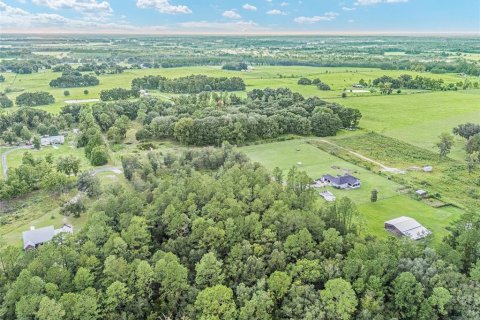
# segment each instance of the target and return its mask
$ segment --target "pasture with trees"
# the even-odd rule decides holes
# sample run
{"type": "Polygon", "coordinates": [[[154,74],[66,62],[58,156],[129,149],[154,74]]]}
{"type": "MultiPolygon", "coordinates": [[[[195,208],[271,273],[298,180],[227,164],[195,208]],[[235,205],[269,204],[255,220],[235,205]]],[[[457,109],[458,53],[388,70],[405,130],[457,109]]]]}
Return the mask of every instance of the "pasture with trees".
{"type": "Polygon", "coordinates": [[[480,115],[478,111],[480,60],[475,59],[480,43],[477,37],[303,36],[216,36],[66,35],[59,36],[2,35],[0,39],[0,168],[0,319],[7,319],[397,319],[480,319],[480,262],[480,215],[480,115]],[[430,232],[417,241],[385,231],[384,222],[403,216],[413,218],[430,232]],[[68,229],[37,245],[22,247],[22,233],[32,228],[68,229]],[[337,188],[324,177],[356,179],[355,187],[337,188]]]}

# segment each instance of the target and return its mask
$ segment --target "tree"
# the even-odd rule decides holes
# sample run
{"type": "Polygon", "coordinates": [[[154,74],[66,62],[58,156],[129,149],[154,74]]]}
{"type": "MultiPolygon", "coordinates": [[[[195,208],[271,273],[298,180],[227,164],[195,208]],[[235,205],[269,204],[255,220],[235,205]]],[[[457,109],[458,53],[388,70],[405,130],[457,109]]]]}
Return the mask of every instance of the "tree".
{"type": "Polygon", "coordinates": [[[100,179],[92,172],[83,172],[79,177],[77,182],[77,186],[78,190],[84,192],[90,197],[94,197],[100,195],[102,191],[101,186],[100,179]]]}
{"type": "Polygon", "coordinates": [[[61,213],[66,216],[68,216],[72,215],[75,217],[80,217],[81,213],[85,212],[86,208],[81,196],[77,195],[63,205],[61,209],[61,213]]]}
{"type": "Polygon", "coordinates": [[[92,149],[90,157],[90,161],[93,166],[99,166],[104,165],[108,163],[108,158],[109,158],[107,150],[105,146],[97,146],[92,149]]]}
{"type": "Polygon", "coordinates": [[[415,277],[412,273],[408,272],[402,272],[393,282],[393,292],[394,304],[398,312],[402,317],[407,318],[415,318],[417,314],[419,307],[423,300],[423,294],[424,290],[422,285],[418,283],[415,277]]]}
{"type": "Polygon", "coordinates": [[[346,92],[342,92],[341,97],[343,98],[347,98],[347,93],[346,92]]]}
{"type": "Polygon", "coordinates": [[[440,140],[436,145],[438,147],[439,151],[441,157],[445,157],[449,154],[454,143],[454,139],[452,135],[448,133],[444,132],[439,136],[440,140]]]}
{"type": "Polygon", "coordinates": [[[0,108],[9,108],[13,107],[13,101],[8,98],[5,94],[0,93],[0,108]]]}
{"type": "Polygon", "coordinates": [[[480,161],[480,152],[478,151],[474,151],[474,152],[468,155],[467,156],[467,160],[466,158],[468,171],[471,174],[475,169],[480,161]]]}
{"type": "Polygon", "coordinates": [[[75,287],[77,291],[82,291],[89,287],[92,287],[95,279],[93,274],[86,268],[82,267],[80,267],[77,271],[73,281],[75,287]]]}
{"type": "Polygon", "coordinates": [[[33,145],[35,149],[40,150],[41,146],[41,141],[39,137],[38,136],[34,136],[33,141],[33,145]]]}
{"type": "Polygon", "coordinates": [[[222,262],[217,260],[215,256],[211,251],[203,256],[201,260],[196,264],[195,269],[196,272],[195,281],[199,288],[200,289],[217,285],[222,284],[224,277],[222,270],[222,262]]]}
{"type": "Polygon", "coordinates": [[[314,113],[311,118],[311,124],[312,132],[317,136],[323,137],[328,136],[334,136],[340,130],[342,126],[342,122],[338,115],[333,113],[334,112],[327,108],[319,108],[315,109],[314,113]]]}
{"type": "Polygon", "coordinates": [[[57,160],[56,166],[58,171],[61,172],[65,173],[66,175],[70,175],[72,174],[76,176],[80,168],[80,159],[72,155],[61,157],[57,160]]]}
{"type": "Polygon", "coordinates": [[[480,152],[480,133],[477,133],[469,138],[467,142],[466,149],[467,153],[471,154],[475,152],[480,152]]]}
{"type": "Polygon", "coordinates": [[[458,127],[453,128],[453,133],[462,137],[468,140],[471,137],[479,133],[480,133],[480,124],[469,123],[465,123],[457,126],[458,127]]]}
{"type": "Polygon", "coordinates": [[[89,90],[87,89],[86,89],[83,91],[84,95],[88,95],[89,94],[89,90]]]}
{"type": "Polygon", "coordinates": [[[373,203],[377,202],[378,196],[378,191],[377,189],[373,189],[371,192],[371,196],[370,199],[372,203],[373,203]]]}
{"type": "Polygon", "coordinates": [[[229,288],[222,285],[216,285],[216,286],[207,288],[201,291],[197,296],[195,303],[195,308],[197,312],[198,319],[203,320],[217,319],[224,320],[235,319],[237,312],[235,303],[233,299],[233,291],[229,288]]]}
{"type": "Polygon", "coordinates": [[[36,313],[36,319],[41,320],[60,320],[64,319],[65,314],[65,310],[63,309],[62,305],[57,302],[54,300],[47,297],[43,297],[40,301],[39,308],[37,312],[36,313]]]}
{"type": "Polygon", "coordinates": [[[66,96],[70,96],[70,91],[69,90],[66,90],[63,92],[64,96],[68,97],[66,96]]]}
{"type": "Polygon", "coordinates": [[[274,271],[270,276],[267,281],[269,289],[276,301],[280,301],[285,295],[288,291],[292,282],[291,277],[287,273],[280,271],[274,271]]]}
{"type": "Polygon", "coordinates": [[[312,83],[313,82],[309,79],[307,78],[303,78],[303,77],[299,79],[297,83],[297,84],[302,85],[311,85],[312,83]]]}
{"type": "Polygon", "coordinates": [[[346,320],[351,319],[358,303],[354,290],[352,288],[350,283],[340,278],[328,280],[325,285],[325,289],[320,291],[320,296],[324,306],[325,312],[326,310],[327,319],[339,319],[346,320]]]}

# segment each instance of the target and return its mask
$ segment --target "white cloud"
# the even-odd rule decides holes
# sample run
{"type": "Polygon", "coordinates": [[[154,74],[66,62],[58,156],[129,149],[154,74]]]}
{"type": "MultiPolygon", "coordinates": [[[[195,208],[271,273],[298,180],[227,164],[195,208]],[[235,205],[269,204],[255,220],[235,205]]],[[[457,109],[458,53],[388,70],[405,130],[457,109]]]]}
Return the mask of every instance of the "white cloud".
{"type": "Polygon", "coordinates": [[[289,5],[289,3],[287,2],[283,2],[279,4],[281,5],[279,6],[284,7],[289,5]]]}
{"type": "Polygon", "coordinates": [[[409,1],[407,0],[357,0],[354,4],[358,6],[365,6],[374,5],[382,3],[405,3],[409,1]]]}
{"type": "Polygon", "coordinates": [[[233,10],[229,10],[224,12],[223,12],[222,16],[227,18],[234,19],[240,19],[241,17],[238,13],[233,10]]]}
{"type": "Polygon", "coordinates": [[[309,17],[301,16],[294,19],[295,22],[302,24],[312,24],[317,22],[334,20],[339,14],[335,12],[327,12],[322,16],[315,16],[309,17]]]}
{"type": "Polygon", "coordinates": [[[23,10],[23,9],[12,7],[6,4],[2,1],[0,1],[0,13],[2,13],[2,19],[7,17],[11,15],[18,15],[27,14],[29,13],[23,10]]]}
{"type": "Polygon", "coordinates": [[[344,6],[343,5],[342,10],[347,11],[353,11],[357,9],[353,7],[348,7],[344,6]]]}
{"type": "Polygon", "coordinates": [[[286,15],[287,13],[283,11],[277,9],[274,9],[267,11],[267,14],[270,15],[286,15]]]}
{"type": "Polygon", "coordinates": [[[158,10],[158,11],[162,13],[173,14],[188,14],[192,13],[191,9],[187,6],[183,5],[172,5],[169,0],[137,0],[136,5],[140,8],[154,8],[158,10]]]}
{"type": "Polygon", "coordinates": [[[82,12],[112,12],[112,9],[108,1],[84,0],[32,0],[32,4],[33,3],[37,5],[46,6],[52,9],[70,9],[82,12]]]}
{"type": "Polygon", "coordinates": [[[222,22],[200,21],[194,21],[178,23],[177,26],[189,32],[202,33],[206,33],[210,32],[212,33],[216,33],[220,30],[225,33],[246,33],[250,32],[252,33],[269,30],[269,29],[260,26],[256,23],[252,21],[244,21],[240,20],[238,21],[222,22]]]}
{"type": "Polygon", "coordinates": [[[247,3],[243,5],[243,9],[251,11],[257,11],[257,7],[254,6],[247,3]]]}

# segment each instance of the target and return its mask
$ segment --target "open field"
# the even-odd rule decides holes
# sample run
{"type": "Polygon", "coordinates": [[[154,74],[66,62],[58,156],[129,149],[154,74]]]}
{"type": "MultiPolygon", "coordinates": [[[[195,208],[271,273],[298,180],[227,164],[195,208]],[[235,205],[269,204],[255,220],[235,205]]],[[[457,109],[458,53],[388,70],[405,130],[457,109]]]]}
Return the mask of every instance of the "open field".
{"type": "Polygon", "coordinates": [[[261,163],[271,170],[278,167],[286,172],[290,168],[297,165],[299,169],[305,171],[313,180],[327,173],[334,175],[349,172],[363,181],[361,188],[353,190],[339,190],[327,187],[337,198],[347,196],[357,203],[366,223],[366,232],[383,238],[388,235],[383,228],[383,222],[392,218],[404,215],[412,217],[416,219],[434,232],[435,242],[439,242],[447,232],[445,228],[450,222],[457,218],[464,211],[452,207],[434,208],[405,194],[408,190],[400,184],[336,157],[300,140],[289,141],[250,146],[239,148],[253,160],[261,163]],[[370,202],[370,191],[377,188],[379,200],[376,204],[370,202]],[[332,166],[338,167],[342,169],[332,169],[332,166]],[[301,161],[301,165],[296,164],[301,161]]]}
{"type": "MultiPolygon", "coordinates": [[[[158,69],[143,69],[127,70],[121,74],[99,75],[100,85],[91,87],[71,88],[67,89],[51,88],[48,83],[62,74],[48,70],[43,70],[35,74],[17,75],[9,73],[5,74],[6,81],[0,84],[0,91],[10,88],[26,91],[49,91],[55,98],[57,103],[47,106],[39,107],[57,114],[65,100],[97,99],[101,90],[119,87],[126,88],[130,87],[132,79],[148,75],[161,75],[172,78],[185,76],[193,74],[203,74],[216,77],[225,76],[231,77],[236,76],[243,78],[248,86],[246,91],[268,87],[274,88],[287,87],[306,96],[318,96],[322,98],[339,98],[344,89],[349,89],[361,79],[372,80],[386,74],[393,77],[397,77],[403,74],[418,75],[426,76],[437,79],[441,78],[447,83],[463,82],[466,78],[455,74],[431,74],[400,70],[396,71],[365,68],[339,68],[303,67],[298,66],[292,67],[273,67],[267,66],[257,67],[253,70],[248,72],[226,71],[217,66],[204,66],[200,67],[189,67],[158,69]],[[301,86],[296,83],[300,77],[318,78],[331,86],[332,91],[320,91],[314,86],[301,86]],[[65,97],[63,93],[65,89],[70,91],[70,96],[65,97]],[[89,90],[89,94],[82,93],[85,89],[89,90]]],[[[349,96],[370,96],[377,98],[380,94],[362,93],[349,93],[349,96]]],[[[22,92],[18,91],[7,94],[12,100],[22,92]]],[[[406,90],[400,95],[403,96],[416,91],[406,90]]],[[[475,77],[466,77],[472,81],[475,77]]]]}

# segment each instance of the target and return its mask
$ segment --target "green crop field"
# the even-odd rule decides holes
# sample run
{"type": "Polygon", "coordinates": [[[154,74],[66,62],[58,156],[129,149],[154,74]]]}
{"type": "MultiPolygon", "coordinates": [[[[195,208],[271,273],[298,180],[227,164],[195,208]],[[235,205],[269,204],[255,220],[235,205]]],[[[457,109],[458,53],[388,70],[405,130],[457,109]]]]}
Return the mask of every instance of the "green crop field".
{"type": "Polygon", "coordinates": [[[300,140],[287,141],[242,147],[239,149],[247,154],[253,161],[259,162],[271,170],[278,166],[286,173],[292,166],[296,166],[307,173],[313,180],[327,173],[334,175],[349,172],[361,180],[362,185],[359,189],[349,190],[339,190],[327,187],[337,198],[344,197],[349,197],[357,203],[360,212],[365,221],[366,232],[383,238],[388,235],[383,228],[384,221],[404,215],[413,217],[435,233],[434,239],[438,243],[447,232],[445,228],[450,222],[457,218],[464,211],[451,207],[437,209],[404,194],[404,186],[336,157],[300,140]],[[370,203],[370,194],[372,189],[378,189],[379,202],[370,203]]]}

